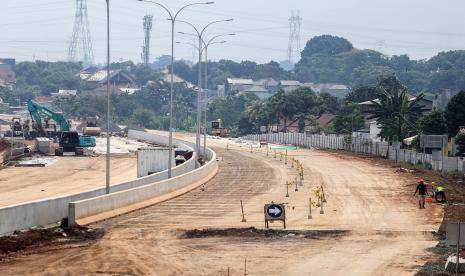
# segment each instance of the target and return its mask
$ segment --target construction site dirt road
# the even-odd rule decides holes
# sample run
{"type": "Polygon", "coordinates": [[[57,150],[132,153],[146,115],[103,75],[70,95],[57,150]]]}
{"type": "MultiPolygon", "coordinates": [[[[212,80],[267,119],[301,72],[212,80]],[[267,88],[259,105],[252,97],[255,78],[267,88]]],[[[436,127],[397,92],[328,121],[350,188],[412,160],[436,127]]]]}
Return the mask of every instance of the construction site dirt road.
{"type": "MultiPolygon", "coordinates": [[[[105,156],[97,157],[56,157],[56,162],[46,167],[10,167],[2,170],[0,174],[0,207],[53,197],[72,194],[91,190],[104,187],[105,179],[105,156]]],[[[111,166],[113,170],[112,181],[113,184],[120,183],[130,180],[135,179],[137,175],[137,162],[135,156],[124,155],[120,156],[113,156],[111,166]]]]}
{"type": "MultiPolygon", "coordinates": [[[[97,145],[90,154],[94,157],[87,156],[83,157],[67,156],[63,157],[47,156],[35,156],[30,159],[37,160],[48,160],[49,165],[44,167],[7,167],[1,170],[0,177],[0,207],[3,207],[22,203],[32,201],[84,192],[104,187],[105,179],[105,166],[106,138],[97,138],[97,145]]],[[[132,180],[137,178],[137,158],[134,152],[140,147],[148,146],[147,144],[124,138],[113,137],[111,143],[111,184],[113,185],[132,180]]]]}
{"type": "MultiPolygon", "coordinates": [[[[409,176],[396,174],[392,169],[357,158],[342,158],[332,153],[310,150],[299,150],[292,153],[295,157],[303,162],[305,175],[304,186],[298,186],[298,190],[290,189],[290,197],[286,197],[286,181],[294,179],[296,172],[290,165],[259,152],[250,153],[248,149],[231,144],[226,151],[226,140],[210,141],[218,155],[220,169],[217,176],[203,187],[170,201],[90,226],[105,229],[106,235],[95,243],[69,248],[44,249],[42,253],[20,256],[0,264],[2,275],[226,275],[243,275],[246,261],[247,275],[413,275],[424,262],[428,248],[437,244],[431,232],[437,230],[442,217],[442,211],[439,206],[432,205],[420,211],[413,195],[412,184],[416,181],[409,176]],[[287,223],[288,229],[305,230],[345,230],[337,235],[314,234],[310,239],[304,234],[285,232],[285,234],[262,235],[259,231],[237,229],[250,227],[263,228],[263,205],[271,201],[286,203],[287,223]],[[327,203],[324,207],[324,215],[314,208],[313,218],[308,220],[308,199],[314,188],[320,185],[324,186],[327,203]],[[184,232],[195,229],[219,229],[204,235],[186,236],[184,232]],[[246,222],[242,222],[240,200],[244,203],[246,222]]],[[[271,228],[278,229],[282,227],[280,223],[274,223],[271,228]]]]}

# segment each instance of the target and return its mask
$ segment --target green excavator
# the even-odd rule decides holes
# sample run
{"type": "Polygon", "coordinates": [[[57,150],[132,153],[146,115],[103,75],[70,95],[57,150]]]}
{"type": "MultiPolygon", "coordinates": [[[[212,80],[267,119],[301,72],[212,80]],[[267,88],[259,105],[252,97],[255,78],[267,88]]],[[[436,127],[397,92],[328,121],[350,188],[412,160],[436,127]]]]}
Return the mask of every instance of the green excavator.
{"type": "Polygon", "coordinates": [[[73,152],[77,155],[84,155],[84,148],[96,146],[96,137],[84,135],[79,135],[77,131],[71,131],[69,122],[60,114],[51,110],[46,107],[29,100],[27,104],[28,110],[35,125],[35,128],[39,135],[39,136],[52,138],[56,136],[59,138],[59,146],[55,151],[55,155],[62,156],[64,152],[73,152]],[[48,127],[48,120],[53,120],[56,124],[52,131],[48,127]],[[43,114],[46,119],[47,126],[43,126],[42,118],[41,114],[43,114]],[[60,127],[59,132],[56,128],[57,124],[60,127]]]}

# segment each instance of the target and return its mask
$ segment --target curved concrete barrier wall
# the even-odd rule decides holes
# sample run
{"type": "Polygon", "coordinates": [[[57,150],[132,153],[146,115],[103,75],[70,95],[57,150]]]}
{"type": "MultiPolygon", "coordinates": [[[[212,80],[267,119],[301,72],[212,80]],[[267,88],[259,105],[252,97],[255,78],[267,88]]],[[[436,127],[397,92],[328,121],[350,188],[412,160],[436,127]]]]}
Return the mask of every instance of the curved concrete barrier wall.
{"type": "MultiPolygon", "coordinates": [[[[99,188],[91,191],[65,196],[51,198],[4,207],[0,209],[0,235],[6,234],[14,231],[29,228],[35,226],[46,225],[58,222],[63,218],[67,217],[69,212],[68,207],[69,203],[99,196],[105,195],[105,188],[99,188]]],[[[134,188],[146,185],[169,178],[166,170],[155,174],[127,182],[111,186],[112,193],[134,188]]],[[[129,130],[130,138],[131,138],[159,144],[168,144],[167,138],[159,135],[138,131],[129,130]]],[[[179,176],[195,169],[196,161],[195,152],[193,157],[182,165],[173,168],[172,173],[173,176],[179,176]]],[[[193,150],[195,146],[191,143],[173,139],[173,145],[177,147],[189,150],[193,150]]]]}
{"type": "MultiPolygon", "coordinates": [[[[202,184],[209,176],[213,176],[218,167],[215,152],[207,148],[206,155],[210,161],[202,167],[185,174],[148,185],[119,192],[70,203],[69,206],[69,223],[76,224],[79,219],[87,218],[118,209],[155,198],[193,185],[192,189],[202,184]]],[[[120,214],[111,213],[111,215],[97,219],[98,220],[120,214]]],[[[123,213],[131,210],[125,210],[123,213]]]]}

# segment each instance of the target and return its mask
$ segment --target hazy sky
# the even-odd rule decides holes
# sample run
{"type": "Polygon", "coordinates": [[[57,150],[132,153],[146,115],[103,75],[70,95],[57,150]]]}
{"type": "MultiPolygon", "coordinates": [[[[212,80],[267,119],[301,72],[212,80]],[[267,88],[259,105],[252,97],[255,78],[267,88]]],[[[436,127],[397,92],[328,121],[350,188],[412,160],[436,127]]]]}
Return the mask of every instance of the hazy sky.
{"type": "MultiPolygon", "coordinates": [[[[234,37],[227,37],[228,43],[212,46],[209,52],[210,59],[254,60],[258,62],[277,61],[285,60],[289,34],[288,19],[293,11],[299,10],[303,19],[302,34],[302,49],[307,40],[316,35],[329,34],[346,37],[358,48],[380,49],[385,55],[406,54],[416,59],[428,58],[440,51],[459,49],[465,49],[465,1],[461,0],[434,1],[430,0],[328,0],[322,1],[304,0],[217,0],[214,5],[193,7],[184,11],[180,18],[201,26],[213,20],[234,18],[234,22],[221,23],[213,27],[207,32],[206,38],[213,35],[234,32],[238,34],[234,37]]],[[[75,8],[75,0],[1,0],[0,13],[0,57],[14,57],[20,60],[65,60],[74,22],[75,8]]],[[[140,62],[143,37],[142,18],[145,14],[152,14],[154,18],[151,53],[152,59],[162,54],[170,54],[170,29],[165,12],[156,6],[134,0],[111,0],[112,60],[129,59],[140,62]]],[[[99,63],[104,63],[106,50],[105,15],[105,0],[88,0],[88,12],[95,59],[99,63]]],[[[176,45],[176,58],[192,59],[193,53],[191,47],[184,45],[176,45]]],[[[174,9],[190,2],[183,0],[158,0],[174,9]]],[[[191,32],[189,28],[178,22],[177,31],[191,32]]],[[[176,41],[190,42],[193,38],[177,35],[176,41]]]]}

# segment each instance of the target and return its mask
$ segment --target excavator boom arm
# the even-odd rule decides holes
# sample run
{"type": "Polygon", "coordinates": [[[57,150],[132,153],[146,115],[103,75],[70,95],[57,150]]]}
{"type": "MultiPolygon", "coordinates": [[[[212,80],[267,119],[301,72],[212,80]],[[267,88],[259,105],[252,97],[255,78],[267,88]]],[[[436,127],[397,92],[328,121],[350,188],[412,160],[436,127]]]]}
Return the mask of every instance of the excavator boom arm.
{"type": "Polygon", "coordinates": [[[41,127],[41,120],[40,113],[44,113],[58,124],[60,125],[61,131],[69,131],[70,129],[69,123],[66,120],[62,115],[58,114],[51,110],[46,107],[45,107],[33,102],[32,100],[29,100],[27,106],[32,118],[36,122],[39,127],[41,127]]]}

